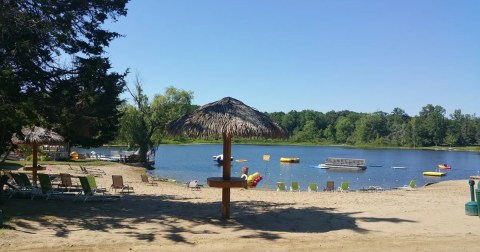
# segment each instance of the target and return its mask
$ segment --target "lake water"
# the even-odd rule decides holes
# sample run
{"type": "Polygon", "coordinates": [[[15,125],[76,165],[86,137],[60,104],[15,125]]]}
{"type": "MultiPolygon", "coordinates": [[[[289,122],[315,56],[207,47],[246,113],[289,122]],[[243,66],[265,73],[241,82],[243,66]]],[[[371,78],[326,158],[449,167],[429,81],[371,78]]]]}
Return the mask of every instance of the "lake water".
{"type": "MultiPolygon", "coordinates": [[[[343,180],[348,181],[351,189],[358,189],[373,185],[388,188],[403,186],[409,183],[411,179],[416,179],[419,186],[428,183],[449,180],[467,179],[472,175],[478,175],[480,171],[480,154],[471,152],[438,151],[416,150],[385,150],[359,149],[339,147],[313,146],[273,146],[251,145],[232,145],[232,155],[234,160],[245,159],[249,161],[242,163],[232,161],[232,176],[241,176],[243,166],[249,167],[249,175],[258,172],[264,177],[256,187],[260,188],[276,189],[276,182],[282,181],[289,185],[293,181],[298,181],[302,191],[306,190],[309,183],[316,182],[319,188],[323,188],[328,180],[333,180],[337,188],[343,180]],[[366,159],[368,168],[363,171],[335,171],[311,167],[324,162],[327,157],[336,157],[366,159]],[[445,163],[452,166],[452,170],[443,171],[448,174],[443,177],[426,177],[421,174],[425,171],[435,171],[438,164],[445,163]],[[280,157],[300,157],[300,163],[279,163],[280,157]],[[263,161],[263,155],[270,155],[270,161],[263,161]],[[405,169],[395,169],[391,167],[405,167],[405,169]]],[[[181,182],[185,182],[195,179],[205,185],[208,177],[222,177],[222,167],[214,162],[212,156],[222,154],[222,144],[206,144],[204,145],[165,145],[159,146],[156,155],[153,173],[161,177],[171,178],[181,182]]],[[[99,148],[94,150],[99,154],[110,154],[110,150],[119,150],[117,149],[99,148]]],[[[91,150],[76,150],[80,153],[85,153],[91,150]]]]}

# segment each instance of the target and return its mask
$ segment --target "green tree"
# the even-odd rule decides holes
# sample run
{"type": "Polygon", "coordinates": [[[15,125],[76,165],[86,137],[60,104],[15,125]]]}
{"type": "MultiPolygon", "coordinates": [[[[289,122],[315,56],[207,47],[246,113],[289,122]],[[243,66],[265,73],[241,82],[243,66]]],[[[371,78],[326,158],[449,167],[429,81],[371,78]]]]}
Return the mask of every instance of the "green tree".
{"type": "Polygon", "coordinates": [[[298,132],[299,128],[299,114],[297,111],[293,110],[289,112],[283,117],[282,122],[280,125],[284,127],[287,131],[289,135],[290,136],[294,135],[297,130],[298,132]]]}
{"type": "Polygon", "coordinates": [[[474,128],[475,130],[473,142],[472,144],[476,145],[480,145],[480,117],[478,118],[473,118],[474,122],[474,128]]]}
{"type": "Polygon", "coordinates": [[[410,140],[409,133],[411,129],[408,122],[412,119],[407,115],[404,110],[397,107],[388,115],[386,116],[387,120],[387,126],[390,133],[388,137],[390,140],[390,144],[396,146],[403,146],[407,145],[410,140]]]}
{"type": "MultiPolygon", "coordinates": [[[[2,121],[0,127],[2,137],[0,144],[0,156],[10,144],[10,138],[13,133],[19,131],[21,127],[30,124],[38,124],[49,128],[59,126],[59,121],[66,121],[57,118],[58,105],[51,102],[56,102],[55,98],[59,96],[53,90],[67,90],[69,85],[76,85],[87,67],[98,66],[97,59],[103,55],[110,42],[121,35],[102,28],[103,24],[108,20],[115,21],[119,17],[127,14],[126,6],[127,0],[84,1],[76,0],[72,1],[28,0],[9,0],[0,2],[0,109],[2,116],[2,121]],[[14,114],[11,108],[15,108],[14,114]]],[[[99,74],[94,76],[102,84],[101,78],[112,78],[105,70],[103,75],[99,74]]],[[[123,75],[117,75],[116,88],[121,89],[123,75]]],[[[92,132],[91,136],[103,135],[106,131],[99,127],[95,134],[92,132]]],[[[116,114],[115,110],[103,109],[103,115],[116,114]]],[[[115,91],[108,94],[115,96],[115,91]]],[[[102,62],[108,62],[104,57],[102,62]]]]}
{"type": "Polygon", "coordinates": [[[51,94],[46,100],[50,105],[48,109],[43,113],[47,121],[58,125],[57,132],[61,134],[67,141],[74,145],[80,145],[84,147],[94,147],[112,141],[115,137],[118,126],[118,122],[120,115],[120,106],[123,101],[119,98],[119,94],[123,92],[125,85],[124,78],[126,74],[109,73],[110,67],[108,59],[100,57],[94,57],[87,59],[78,59],[78,63],[77,73],[67,80],[65,80],[64,85],[59,85],[52,89],[51,94]]]}
{"type": "Polygon", "coordinates": [[[449,115],[451,119],[448,124],[447,135],[446,139],[449,139],[447,144],[452,145],[463,146],[470,145],[474,145],[476,141],[475,140],[476,131],[474,122],[473,117],[467,114],[462,114],[461,109],[456,109],[453,114],[449,115]]]}
{"type": "Polygon", "coordinates": [[[311,120],[308,120],[302,130],[297,133],[296,138],[298,141],[305,142],[318,142],[320,139],[320,133],[315,121],[311,120]]]}
{"type": "Polygon", "coordinates": [[[409,131],[410,139],[410,143],[409,141],[410,146],[417,147],[423,146],[423,144],[425,141],[422,136],[425,135],[424,130],[421,124],[421,120],[416,116],[410,120],[408,129],[410,129],[409,131]]]}
{"type": "Polygon", "coordinates": [[[354,133],[355,127],[355,125],[349,118],[342,116],[338,119],[335,127],[336,135],[335,137],[338,143],[347,143],[351,142],[352,139],[351,139],[354,133]]]}
{"type": "Polygon", "coordinates": [[[427,106],[423,107],[419,114],[419,119],[421,123],[422,127],[422,137],[424,140],[424,144],[429,145],[433,145],[437,146],[443,143],[443,141],[446,135],[447,126],[446,122],[445,113],[445,109],[439,105],[435,106],[428,104],[427,106]]]}
{"type": "Polygon", "coordinates": [[[126,105],[123,109],[123,115],[120,121],[120,127],[118,135],[119,140],[126,142],[132,148],[139,148],[140,162],[146,163],[146,154],[148,150],[161,143],[162,138],[164,135],[165,127],[170,121],[190,112],[193,93],[189,91],[179,90],[173,87],[168,87],[163,95],[156,95],[150,104],[148,97],[144,93],[138,76],[137,75],[135,86],[135,92],[130,91],[134,101],[134,105],[126,105]]]}
{"type": "Polygon", "coordinates": [[[358,122],[356,128],[356,132],[357,142],[364,143],[370,143],[387,136],[388,135],[387,122],[385,115],[385,113],[381,112],[377,112],[371,114],[363,115],[358,122]]]}

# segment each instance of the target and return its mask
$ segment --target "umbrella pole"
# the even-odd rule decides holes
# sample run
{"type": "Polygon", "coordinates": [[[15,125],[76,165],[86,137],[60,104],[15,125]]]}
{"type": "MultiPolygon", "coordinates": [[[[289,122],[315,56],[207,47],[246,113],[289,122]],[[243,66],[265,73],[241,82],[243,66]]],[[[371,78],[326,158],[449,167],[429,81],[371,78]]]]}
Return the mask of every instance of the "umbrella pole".
{"type": "MultiPolygon", "coordinates": [[[[223,179],[226,180],[230,180],[231,178],[231,137],[228,136],[224,134],[223,137],[223,179]]],[[[222,214],[222,218],[227,219],[230,217],[230,189],[229,187],[227,188],[222,188],[222,209],[221,207],[222,214]]]]}
{"type": "Polygon", "coordinates": [[[32,173],[32,180],[34,185],[38,184],[37,183],[37,160],[38,150],[38,146],[37,144],[33,144],[32,149],[33,160],[32,173]]]}

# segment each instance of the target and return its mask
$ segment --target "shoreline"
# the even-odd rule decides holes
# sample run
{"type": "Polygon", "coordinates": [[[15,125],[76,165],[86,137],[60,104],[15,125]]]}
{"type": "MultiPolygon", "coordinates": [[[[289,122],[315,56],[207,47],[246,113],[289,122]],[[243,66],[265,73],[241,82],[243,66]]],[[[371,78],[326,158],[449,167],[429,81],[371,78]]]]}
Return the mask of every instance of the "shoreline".
{"type": "MultiPolygon", "coordinates": [[[[462,146],[452,147],[442,146],[420,147],[409,147],[387,146],[364,145],[360,145],[334,144],[324,144],[303,142],[301,143],[275,142],[270,143],[268,142],[232,142],[233,145],[253,145],[276,146],[314,146],[337,147],[341,147],[357,149],[377,149],[382,150],[382,149],[405,150],[420,150],[443,151],[470,152],[480,153],[480,146],[462,146]]],[[[171,142],[158,144],[161,145],[222,145],[222,140],[217,142],[199,142],[181,143],[177,143],[171,142]]],[[[128,147],[125,145],[105,145],[102,147],[128,147]]]]}

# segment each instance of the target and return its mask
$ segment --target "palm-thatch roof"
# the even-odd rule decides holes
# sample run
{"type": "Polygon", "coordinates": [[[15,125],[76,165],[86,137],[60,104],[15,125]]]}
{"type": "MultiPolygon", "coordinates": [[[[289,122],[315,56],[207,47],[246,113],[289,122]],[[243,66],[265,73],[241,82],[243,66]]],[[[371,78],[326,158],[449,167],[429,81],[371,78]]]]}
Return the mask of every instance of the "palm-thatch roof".
{"type": "Polygon", "coordinates": [[[177,135],[184,133],[192,137],[198,137],[202,136],[213,137],[223,136],[230,137],[236,136],[247,137],[286,138],[286,131],[281,127],[270,119],[267,115],[256,110],[246,105],[240,101],[230,97],[226,97],[218,101],[207,104],[199,108],[190,114],[184,116],[172,122],[167,126],[167,130],[170,134],[177,135]]]}
{"type": "Polygon", "coordinates": [[[37,126],[33,126],[31,127],[26,127],[22,129],[21,134],[14,134],[11,141],[15,144],[56,144],[64,142],[64,138],[57,133],[37,126]]]}

